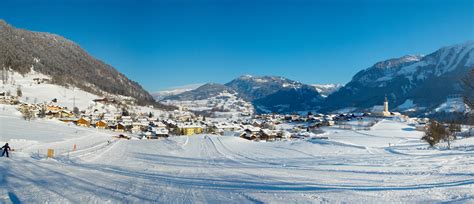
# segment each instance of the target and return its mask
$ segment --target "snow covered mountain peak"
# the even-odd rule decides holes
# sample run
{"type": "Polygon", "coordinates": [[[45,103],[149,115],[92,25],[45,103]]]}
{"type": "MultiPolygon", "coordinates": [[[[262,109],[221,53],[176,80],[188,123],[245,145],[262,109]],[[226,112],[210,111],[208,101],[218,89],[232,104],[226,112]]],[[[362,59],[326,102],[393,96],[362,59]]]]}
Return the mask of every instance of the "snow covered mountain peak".
{"type": "Polygon", "coordinates": [[[394,106],[402,106],[407,101],[411,102],[406,104],[416,104],[417,107],[436,107],[445,101],[447,96],[460,94],[464,91],[461,81],[474,66],[474,42],[469,41],[464,43],[441,48],[423,57],[408,55],[400,58],[396,58],[377,63],[373,66],[358,73],[353,77],[352,81],[326,98],[325,103],[329,110],[336,110],[347,107],[360,107],[365,108],[381,103],[373,99],[382,98],[385,94],[394,106]],[[353,99],[358,99],[353,103],[353,99]]]}
{"type": "Polygon", "coordinates": [[[465,62],[465,64],[460,64],[467,66],[474,66],[474,41],[468,41],[463,43],[444,47],[431,54],[427,56],[427,62],[436,65],[436,67],[444,67],[448,70],[440,70],[443,71],[448,71],[457,66],[461,63],[465,62]]]}
{"type": "Polygon", "coordinates": [[[237,78],[247,80],[252,78],[253,76],[249,74],[245,74],[247,75],[243,75],[237,78]]]}
{"type": "Polygon", "coordinates": [[[439,76],[452,71],[460,67],[467,67],[474,66],[474,42],[469,41],[464,43],[441,48],[434,52],[426,56],[418,55],[407,55],[399,58],[395,58],[376,63],[375,65],[360,72],[354,76],[353,80],[360,82],[360,83],[373,84],[384,86],[377,82],[387,82],[402,77],[407,79],[411,82],[419,80],[424,80],[430,77],[439,76]]]}
{"type": "Polygon", "coordinates": [[[252,81],[258,83],[273,83],[273,82],[277,83],[285,81],[291,81],[292,84],[298,83],[300,82],[293,81],[280,76],[256,76],[248,75],[245,75],[241,76],[234,80],[248,81],[252,81]]]}
{"type": "Polygon", "coordinates": [[[453,49],[455,49],[470,48],[468,47],[473,48],[474,46],[474,40],[467,40],[469,41],[465,41],[465,42],[452,45],[442,47],[441,49],[440,47],[440,50],[453,49]]]}

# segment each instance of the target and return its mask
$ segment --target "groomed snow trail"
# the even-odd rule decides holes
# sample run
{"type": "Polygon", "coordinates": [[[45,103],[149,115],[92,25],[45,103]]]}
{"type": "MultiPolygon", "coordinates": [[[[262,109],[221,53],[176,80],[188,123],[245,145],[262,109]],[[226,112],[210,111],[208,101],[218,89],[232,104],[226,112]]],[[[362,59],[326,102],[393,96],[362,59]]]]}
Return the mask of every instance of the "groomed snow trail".
{"type": "MultiPolygon", "coordinates": [[[[28,148],[28,142],[22,142],[25,152],[16,152],[11,159],[0,158],[0,203],[13,203],[17,201],[27,203],[47,202],[60,203],[200,203],[255,203],[280,202],[285,203],[318,202],[441,202],[445,201],[474,202],[474,158],[471,149],[474,149],[474,138],[465,139],[456,143],[457,147],[452,150],[429,150],[419,139],[421,133],[412,130],[406,124],[390,121],[382,121],[371,130],[358,132],[327,129],[330,140],[288,141],[266,143],[249,141],[240,138],[203,135],[152,140],[114,140],[107,133],[85,128],[78,138],[69,136],[62,141],[32,143],[34,147],[45,147],[49,144],[71,146],[72,142],[82,144],[78,151],[69,154],[69,160],[62,156],[57,159],[35,159],[33,147],[28,148]]],[[[71,128],[57,123],[57,131],[66,132],[71,128]]]]}

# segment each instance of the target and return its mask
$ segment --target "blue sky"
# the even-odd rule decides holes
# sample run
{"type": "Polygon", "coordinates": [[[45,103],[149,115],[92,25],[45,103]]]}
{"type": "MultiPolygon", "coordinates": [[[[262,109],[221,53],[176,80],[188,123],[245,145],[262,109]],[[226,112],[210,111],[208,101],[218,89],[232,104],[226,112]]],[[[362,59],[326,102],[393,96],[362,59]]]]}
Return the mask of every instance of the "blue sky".
{"type": "Polygon", "coordinates": [[[440,0],[404,1],[384,0],[354,1],[342,0],[308,1],[296,0],[292,1],[196,0],[129,1],[95,0],[3,0],[0,7],[0,17],[16,27],[59,34],[77,43],[92,55],[110,64],[133,80],[137,81],[150,91],[189,84],[210,82],[225,83],[243,74],[262,75],[276,75],[307,83],[347,83],[355,73],[372,65],[377,61],[409,54],[428,54],[443,46],[474,40],[474,0],[440,0]]]}

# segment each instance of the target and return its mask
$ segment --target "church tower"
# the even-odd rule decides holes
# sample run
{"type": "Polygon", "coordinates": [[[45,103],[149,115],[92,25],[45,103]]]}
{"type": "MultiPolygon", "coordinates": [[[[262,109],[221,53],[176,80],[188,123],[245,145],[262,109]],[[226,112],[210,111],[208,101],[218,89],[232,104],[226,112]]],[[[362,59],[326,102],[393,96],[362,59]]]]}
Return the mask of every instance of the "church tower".
{"type": "Polygon", "coordinates": [[[390,112],[388,110],[388,100],[386,96],[385,95],[384,108],[384,112],[386,113],[390,112]]]}

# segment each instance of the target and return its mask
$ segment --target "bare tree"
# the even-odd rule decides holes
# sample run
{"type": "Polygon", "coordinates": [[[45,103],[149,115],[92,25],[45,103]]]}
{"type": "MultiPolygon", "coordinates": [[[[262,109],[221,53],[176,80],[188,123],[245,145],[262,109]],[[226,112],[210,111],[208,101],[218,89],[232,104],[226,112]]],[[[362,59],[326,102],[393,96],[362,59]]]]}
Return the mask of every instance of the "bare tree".
{"type": "Polygon", "coordinates": [[[26,120],[30,121],[35,118],[35,116],[34,111],[33,111],[29,108],[25,108],[20,111],[22,114],[23,119],[26,120]]]}
{"type": "Polygon", "coordinates": [[[18,86],[16,92],[16,93],[18,97],[22,97],[22,93],[21,86],[18,86]]]}
{"type": "Polygon", "coordinates": [[[5,77],[5,67],[3,67],[2,70],[1,74],[2,84],[6,84],[5,77]]]}
{"type": "Polygon", "coordinates": [[[444,139],[448,144],[448,149],[451,149],[451,142],[455,140],[456,138],[456,134],[457,132],[461,132],[461,126],[460,124],[455,122],[451,122],[448,126],[447,134],[446,135],[444,139]]]}
{"type": "Polygon", "coordinates": [[[464,101],[469,107],[471,111],[467,114],[467,123],[470,124],[474,124],[474,68],[472,68],[465,78],[462,79],[463,84],[465,85],[464,96],[464,101]]]}
{"type": "Polygon", "coordinates": [[[422,138],[422,140],[426,141],[431,147],[435,146],[437,144],[445,137],[445,133],[446,131],[443,125],[443,124],[440,123],[434,120],[430,120],[428,127],[425,132],[425,134],[422,138]]]}

